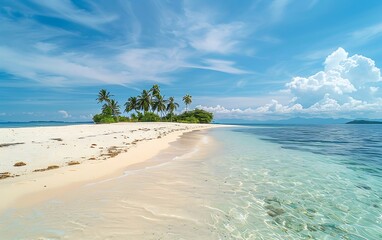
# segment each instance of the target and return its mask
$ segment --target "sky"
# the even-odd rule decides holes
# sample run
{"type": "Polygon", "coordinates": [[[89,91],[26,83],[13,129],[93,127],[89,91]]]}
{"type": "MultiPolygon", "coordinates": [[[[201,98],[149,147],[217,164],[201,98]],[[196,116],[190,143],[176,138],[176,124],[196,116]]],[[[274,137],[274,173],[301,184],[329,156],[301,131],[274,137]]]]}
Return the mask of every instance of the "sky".
{"type": "Polygon", "coordinates": [[[56,120],[61,121],[89,121],[93,115],[100,112],[100,104],[95,100],[100,89],[106,88],[122,106],[130,96],[139,95],[142,90],[158,83],[165,97],[173,96],[180,104],[179,112],[183,111],[182,96],[189,94],[193,96],[192,108],[196,107],[213,112],[216,120],[233,119],[266,121],[299,117],[306,118],[359,118],[382,119],[382,14],[382,2],[377,0],[362,1],[352,0],[276,0],[210,1],[194,0],[190,1],[170,0],[153,1],[103,0],[2,0],[0,4],[0,121],[11,121],[56,120]]]}

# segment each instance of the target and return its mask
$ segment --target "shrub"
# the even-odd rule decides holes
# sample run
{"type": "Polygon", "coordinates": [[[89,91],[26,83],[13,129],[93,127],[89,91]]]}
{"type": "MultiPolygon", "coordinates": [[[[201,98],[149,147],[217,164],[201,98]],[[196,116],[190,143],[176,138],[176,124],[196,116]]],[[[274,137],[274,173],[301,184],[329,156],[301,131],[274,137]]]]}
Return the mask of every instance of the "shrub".
{"type": "Polygon", "coordinates": [[[113,113],[112,109],[107,105],[104,105],[102,108],[102,115],[109,116],[111,116],[113,113]]]}
{"type": "Polygon", "coordinates": [[[131,113],[130,120],[132,122],[137,122],[139,119],[137,115],[138,114],[133,113],[132,115],[131,113]]]}
{"type": "Polygon", "coordinates": [[[195,123],[195,119],[199,120],[196,122],[201,123],[210,123],[213,119],[213,114],[204,110],[198,109],[194,109],[196,110],[185,112],[183,113],[178,116],[177,117],[177,121],[180,122],[186,122],[195,123]]]}
{"type": "Polygon", "coordinates": [[[119,122],[130,122],[130,119],[127,117],[123,116],[119,116],[119,120],[118,118],[119,122]]]}
{"type": "Polygon", "coordinates": [[[102,118],[101,119],[99,123],[114,123],[117,121],[113,118],[115,117],[109,116],[105,116],[102,118]]]}
{"type": "Polygon", "coordinates": [[[99,123],[113,123],[117,122],[117,119],[114,119],[116,118],[110,115],[103,114],[101,113],[102,114],[97,114],[93,116],[93,121],[98,124],[99,123]]]}
{"type": "Polygon", "coordinates": [[[162,118],[162,120],[169,122],[177,122],[177,115],[173,113],[168,113],[167,115],[162,118]]]}
{"type": "Polygon", "coordinates": [[[144,114],[138,113],[139,117],[138,115],[139,121],[146,122],[159,122],[161,120],[159,116],[157,114],[150,112],[145,112],[144,114]]]}
{"type": "Polygon", "coordinates": [[[177,119],[179,120],[176,122],[187,123],[199,123],[199,121],[196,117],[192,116],[188,116],[190,117],[185,117],[181,119],[177,119]]]}
{"type": "Polygon", "coordinates": [[[104,115],[102,114],[95,114],[93,117],[93,121],[96,123],[100,123],[100,122],[104,115]]]}

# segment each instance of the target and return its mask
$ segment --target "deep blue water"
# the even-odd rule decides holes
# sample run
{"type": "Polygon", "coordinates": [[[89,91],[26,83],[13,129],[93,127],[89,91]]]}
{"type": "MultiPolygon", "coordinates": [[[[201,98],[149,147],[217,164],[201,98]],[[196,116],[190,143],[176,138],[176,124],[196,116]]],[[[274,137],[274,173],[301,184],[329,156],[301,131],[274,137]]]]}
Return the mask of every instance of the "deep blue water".
{"type": "Polygon", "coordinates": [[[343,156],[341,163],[351,169],[364,171],[370,174],[378,177],[382,177],[382,125],[360,125],[338,124],[336,125],[289,125],[269,127],[239,129],[235,131],[259,135],[260,139],[281,145],[283,148],[309,152],[322,155],[331,156],[343,156]]]}

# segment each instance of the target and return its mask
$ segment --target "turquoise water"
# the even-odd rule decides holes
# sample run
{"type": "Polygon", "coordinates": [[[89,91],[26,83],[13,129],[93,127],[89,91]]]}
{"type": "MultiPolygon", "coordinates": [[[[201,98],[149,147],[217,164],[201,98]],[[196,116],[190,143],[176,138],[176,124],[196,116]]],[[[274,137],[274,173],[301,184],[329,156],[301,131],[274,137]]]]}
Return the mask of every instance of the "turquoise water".
{"type": "Polygon", "coordinates": [[[187,135],[179,141],[166,153],[148,163],[127,170],[124,175],[82,187],[68,196],[59,196],[28,209],[10,210],[0,215],[0,235],[7,239],[266,239],[370,239],[382,239],[382,126],[326,125],[292,126],[223,128],[208,130],[208,138],[202,131],[187,135]],[[216,144],[211,144],[210,137],[216,140],[216,144]]]}
{"type": "Polygon", "coordinates": [[[223,195],[217,201],[215,206],[217,210],[213,214],[213,224],[223,237],[242,239],[382,239],[382,126],[327,125],[329,126],[292,126],[259,128],[221,129],[211,132],[222,144],[221,151],[208,161],[210,169],[214,169],[214,178],[219,182],[224,181],[221,187],[223,195]]]}

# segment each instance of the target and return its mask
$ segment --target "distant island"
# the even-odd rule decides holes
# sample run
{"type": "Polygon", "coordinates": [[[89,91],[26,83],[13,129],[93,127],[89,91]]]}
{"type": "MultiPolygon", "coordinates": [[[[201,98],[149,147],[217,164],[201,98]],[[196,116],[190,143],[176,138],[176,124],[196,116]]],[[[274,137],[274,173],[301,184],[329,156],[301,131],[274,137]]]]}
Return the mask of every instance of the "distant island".
{"type": "Polygon", "coordinates": [[[361,120],[354,120],[346,123],[347,124],[382,124],[382,122],[378,121],[361,120]]]}

